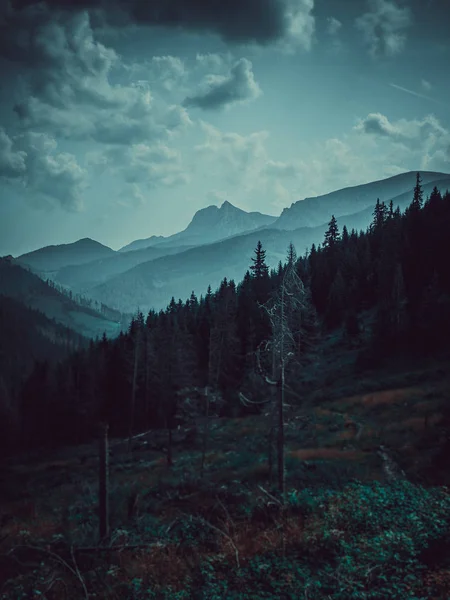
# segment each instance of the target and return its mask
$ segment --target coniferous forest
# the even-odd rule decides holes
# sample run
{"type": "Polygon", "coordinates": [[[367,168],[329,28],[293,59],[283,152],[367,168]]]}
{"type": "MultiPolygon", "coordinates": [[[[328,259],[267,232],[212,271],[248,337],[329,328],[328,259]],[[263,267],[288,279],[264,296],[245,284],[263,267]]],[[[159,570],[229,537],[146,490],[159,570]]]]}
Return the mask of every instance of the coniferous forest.
{"type": "MultiPolygon", "coordinates": [[[[365,231],[346,230],[332,214],[323,242],[300,255],[291,243],[276,270],[267,266],[264,247],[258,243],[242,281],[223,280],[218,289],[185,300],[172,298],[165,311],[136,312],[126,332],[113,339],[101,338],[47,361],[36,361],[27,376],[4,388],[0,445],[10,464],[32,465],[36,457],[64,456],[55,468],[66,491],[52,496],[52,511],[31,499],[33,520],[40,526],[20,534],[11,527],[21,518],[3,515],[4,541],[18,536],[28,548],[21,557],[0,560],[4,573],[3,598],[301,598],[366,599],[447,598],[450,593],[449,549],[450,505],[446,459],[450,429],[448,404],[450,317],[450,193],[433,192],[424,199],[419,173],[409,207],[402,213],[396,205],[375,201],[371,226],[365,231]],[[107,542],[97,540],[97,442],[100,423],[109,424],[111,529],[107,542]],[[32,548],[41,547],[46,539],[45,569],[34,556],[32,548]],[[79,493],[79,500],[72,506],[68,495],[79,493]]],[[[51,472],[46,472],[28,497],[50,487],[51,472]]],[[[12,468],[3,475],[6,490],[22,479],[12,468]]]]}
{"type": "Polygon", "coordinates": [[[448,193],[442,197],[437,188],[424,202],[419,175],[411,204],[403,215],[396,207],[376,201],[372,224],[366,232],[340,230],[337,220],[332,215],[323,243],[298,258],[293,246],[287,249],[285,263],[270,271],[266,264],[265,251],[259,243],[249,261],[249,269],[240,283],[224,278],[218,290],[209,289],[198,299],[193,293],[187,301],[172,299],[164,312],[136,313],[126,333],[113,340],[102,338],[57,364],[38,363],[14,399],[16,410],[7,428],[16,430],[15,442],[23,449],[84,442],[96,435],[98,421],[107,420],[114,436],[124,436],[157,427],[173,428],[182,391],[209,387],[222,399],[221,410],[224,415],[238,415],[245,411],[240,394],[249,395],[256,400],[268,393],[258,373],[257,349],[268,373],[272,370],[270,352],[261,349],[276,336],[277,318],[271,319],[271,312],[280,302],[280,293],[289,270],[293,269],[302,286],[288,303],[287,326],[292,336],[292,355],[286,374],[289,384],[300,398],[321,385],[321,350],[323,338],[335,330],[343,343],[359,348],[355,368],[374,366],[391,360],[397,355],[429,356],[447,348],[450,329],[450,271],[448,263],[450,252],[450,199],[448,193]]]}

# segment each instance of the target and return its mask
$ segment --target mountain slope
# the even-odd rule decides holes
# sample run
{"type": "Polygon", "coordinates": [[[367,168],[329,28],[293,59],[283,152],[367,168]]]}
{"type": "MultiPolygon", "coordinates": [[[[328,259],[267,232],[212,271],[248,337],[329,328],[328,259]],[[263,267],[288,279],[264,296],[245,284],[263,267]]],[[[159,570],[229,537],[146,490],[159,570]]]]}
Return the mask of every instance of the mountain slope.
{"type": "Polygon", "coordinates": [[[185,246],[160,248],[159,246],[151,246],[143,249],[125,252],[118,252],[113,256],[80,265],[75,265],[64,267],[55,274],[54,279],[58,282],[69,287],[73,290],[85,293],[92,287],[101,283],[140,264],[163,256],[182,252],[190,248],[190,246],[185,246]]]}
{"type": "MultiPolygon", "coordinates": [[[[337,220],[340,227],[345,224],[349,231],[353,228],[357,231],[366,229],[367,225],[371,222],[373,215],[374,207],[372,205],[354,214],[340,216],[337,220]]],[[[432,181],[422,186],[424,199],[426,199],[431,193],[435,186],[444,194],[446,190],[450,189],[450,175],[445,179],[441,179],[436,181],[432,181]]],[[[408,191],[392,198],[394,209],[398,206],[403,211],[411,203],[412,195],[412,191],[408,191]]]]}
{"type": "Polygon", "coordinates": [[[194,248],[178,254],[164,257],[142,264],[90,290],[90,296],[100,301],[107,298],[110,304],[122,310],[134,312],[138,306],[145,311],[151,308],[160,309],[166,307],[171,297],[186,299],[193,289],[197,295],[205,294],[208,285],[216,288],[224,277],[237,280],[241,279],[251,263],[251,257],[258,241],[261,240],[267,252],[267,263],[274,267],[280,260],[285,258],[288,244],[291,240],[301,253],[314,242],[321,241],[327,226],[323,225],[317,228],[303,228],[292,232],[288,232],[272,229],[266,229],[238,236],[212,244],[194,248]]]}
{"type": "Polygon", "coordinates": [[[153,236],[145,240],[138,240],[124,247],[119,251],[142,248],[144,244],[161,247],[179,245],[197,245],[210,243],[243,233],[252,231],[264,226],[268,226],[278,218],[258,212],[247,212],[236,207],[226,200],[220,207],[212,205],[197,211],[187,228],[180,232],[164,238],[153,236]]]}
{"type": "Polygon", "coordinates": [[[88,340],[70,329],[51,320],[42,313],[27,307],[19,301],[12,298],[0,295],[0,377],[7,390],[17,389],[17,384],[25,378],[33,366],[35,360],[43,360],[56,361],[62,359],[78,348],[87,346],[88,340]]]}
{"type": "MultiPolygon", "coordinates": [[[[287,230],[293,230],[299,227],[314,227],[330,219],[331,215],[340,216],[358,212],[368,207],[373,207],[377,199],[386,202],[403,194],[409,194],[411,198],[416,179],[416,172],[408,172],[385,179],[358,186],[350,187],[335,191],[328,194],[299,201],[284,209],[278,219],[273,223],[272,227],[287,230]]],[[[421,171],[422,185],[426,185],[430,183],[449,178],[449,174],[421,171]]]]}
{"type": "Polygon", "coordinates": [[[166,239],[164,236],[157,236],[153,235],[152,237],[141,239],[135,240],[119,249],[118,252],[123,253],[121,252],[126,252],[140,250],[157,245],[160,242],[166,239]]]}
{"type": "Polygon", "coordinates": [[[47,284],[37,276],[9,259],[0,258],[0,294],[14,299],[33,309],[40,311],[49,318],[87,337],[101,336],[105,331],[109,337],[120,334],[120,324],[107,319],[97,312],[86,307],[81,307],[72,300],[47,284]]]}
{"type": "Polygon", "coordinates": [[[32,252],[26,253],[16,258],[19,262],[28,266],[34,270],[46,273],[57,271],[65,266],[81,264],[112,256],[116,254],[114,250],[95,241],[89,238],[85,238],[73,243],[67,244],[47,246],[32,252]]]}
{"type": "MultiPolygon", "coordinates": [[[[331,213],[323,223],[315,227],[303,227],[288,231],[271,228],[265,228],[249,233],[236,236],[211,244],[193,248],[175,255],[166,256],[142,264],[90,290],[89,295],[100,301],[106,301],[122,311],[134,312],[138,306],[143,310],[165,308],[172,297],[186,299],[193,289],[197,295],[205,294],[208,284],[214,289],[224,277],[240,280],[248,269],[258,240],[260,240],[267,252],[267,263],[274,268],[280,259],[285,259],[288,243],[293,242],[299,254],[303,254],[313,243],[318,244],[322,242],[331,213]]],[[[364,230],[371,222],[376,198],[370,206],[359,211],[338,217],[338,224],[341,231],[344,224],[349,229],[364,230]]],[[[423,186],[424,196],[429,195],[435,185],[443,191],[450,187],[450,176],[436,181],[431,181],[423,186]]],[[[393,198],[394,205],[403,209],[412,201],[412,189],[393,198]]]]}

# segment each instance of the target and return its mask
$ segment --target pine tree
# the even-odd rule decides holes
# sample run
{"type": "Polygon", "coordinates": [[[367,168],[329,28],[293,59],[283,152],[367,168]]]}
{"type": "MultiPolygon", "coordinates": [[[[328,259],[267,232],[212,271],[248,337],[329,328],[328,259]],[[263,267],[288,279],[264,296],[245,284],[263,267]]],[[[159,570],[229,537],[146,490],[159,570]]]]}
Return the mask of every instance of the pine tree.
{"type": "Polygon", "coordinates": [[[339,231],[336,218],[333,214],[332,217],[328,225],[328,229],[325,234],[325,237],[323,246],[328,250],[330,250],[335,247],[339,239],[339,231]]]}
{"type": "Polygon", "coordinates": [[[262,247],[261,241],[258,241],[257,246],[255,250],[255,257],[250,258],[254,264],[250,266],[254,279],[261,280],[267,278],[269,273],[268,267],[266,264],[266,251],[262,247]]]}
{"type": "Polygon", "coordinates": [[[410,206],[410,211],[415,212],[419,211],[422,207],[423,203],[423,191],[421,183],[421,179],[420,172],[417,172],[416,179],[416,184],[414,188],[414,193],[412,202],[410,206]]]}

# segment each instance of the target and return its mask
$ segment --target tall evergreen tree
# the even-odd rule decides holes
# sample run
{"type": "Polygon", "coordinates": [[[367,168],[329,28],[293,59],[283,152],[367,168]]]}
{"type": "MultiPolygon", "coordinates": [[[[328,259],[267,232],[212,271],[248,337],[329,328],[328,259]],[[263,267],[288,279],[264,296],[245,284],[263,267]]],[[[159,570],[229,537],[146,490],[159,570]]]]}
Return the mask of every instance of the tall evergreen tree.
{"type": "Polygon", "coordinates": [[[328,226],[328,228],[326,232],[323,246],[328,250],[334,248],[337,243],[339,239],[339,230],[336,219],[333,214],[328,226]]]}
{"type": "Polygon", "coordinates": [[[261,241],[259,240],[256,247],[255,252],[255,257],[252,257],[251,259],[253,263],[250,267],[254,278],[258,280],[266,279],[268,277],[269,271],[268,267],[266,263],[266,251],[263,249],[261,241]]]}

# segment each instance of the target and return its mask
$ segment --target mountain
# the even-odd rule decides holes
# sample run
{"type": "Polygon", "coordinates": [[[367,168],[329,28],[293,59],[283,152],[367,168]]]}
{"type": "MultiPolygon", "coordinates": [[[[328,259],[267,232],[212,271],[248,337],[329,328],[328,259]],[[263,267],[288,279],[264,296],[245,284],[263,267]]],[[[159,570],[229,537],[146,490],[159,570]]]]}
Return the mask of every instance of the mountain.
{"type": "Polygon", "coordinates": [[[0,295],[0,378],[8,391],[16,390],[18,385],[29,374],[35,360],[43,360],[56,361],[68,356],[70,352],[88,345],[88,340],[70,329],[61,325],[50,319],[40,312],[27,307],[16,299],[0,295]]]}
{"type": "Polygon", "coordinates": [[[120,252],[126,252],[144,249],[153,246],[166,239],[164,236],[156,236],[154,235],[148,238],[136,240],[124,246],[117,251],[120,252]]]}
{"type": "Polygon", "coordinates": [[[231,236],[255,230],[262,227],[271,225],[278,217],[263,214],[259,212],[247,212],[236,207],[226,200],[220,207],[212,205],[197,211],[187,228],[180,232],[164,238],[153,236],[145,240],[138,240],[123,247],[120,251],[142,248],[146,246],[170,247],[182,245],[197,245],[206,244],[225,239],[231,236]]]}
{"type": "Polygon", "coordinates": [[[112,256],[117,253],[110,248],[89,238],[85,238],[73,243],[47,246],[37,250],[22,255],[16,258],[19,262],[30,267],[34,270],[46,273],[50,273],[59,270],[65,266],[81,264],[112,256]]]}
{"type": "Polygon", "coordinates": [[[113,256],[80,265],[73,265],[64,267],[54,274],[54,280],[65,286],[69,286],[72,290],[85,293],[92,287],[128,270],[141,263],[158,258],[165,255],[175,254],[187,250],[191,246],[185,246],[162,248],[158,246],[151,246],[144,249],[124,252],[117,252],[113,256]]]}
{"type": "Polygon", "coordinates": [[[71,299],[49,285],[37,276],[23,267],[15,261],[7,258],[0,258],[0,294],[13,299],[22,303],[27,307],[42,312],[48,319],[54,319],[57,323],[61,324],[86,337],[92,337],[101,336],[105,331],[109,337],[120,334],[121,324],[106,318],[97,311],[79,305],[71,299]]]}
{"type": "MultiPolygon", "coordinates": [[[[374,206],[370,204],[370,206],[356,213],[348,215],[340,216],[337,220],[340,227],[345,224],[349,231],[354,228],[357,231],[366,229],[367,225],[371,222],[373,214],[374,206]]],[[[448,175],[446,179],[440,179],[436,181],[432,181],[422,186],[424,199],[426,199],[431,193],[435,186],[440,190],[442,194],[446,192],[446,190],[450,189],[450,176],[448,175]]],[[[412,195],[412,191],[407,191],[393,198],[392,199],[394,209],[398,206],[402,211],[411,203],[412,195]]]]}
{"type": "MultiPolygon", "coordinates": [[[[313,227],[302,227],[292,230],[282,230],[270,227],[228,238],[215,243],[193,248],[182,252],[143,263],[91,289],[88,295],[100,301],[106,301],[120,310],[130,312],[134,312],[138,306],[143,310],[165,308],[172,297],[186,299],[193,289],[198,296],[205,293],[208,285],[215,289],[223,278],[241,280],[249,266],[258,240],[262,242],[269,266],[275,267],[279,260],[285,260],[288,243],[293,242],[299,254],[303,254],[313,243],[318,244],[322,242],[331,216],[331,211],[320,225],[313,227]]],[[[365,230],[371,221],[375,203],[378,196],[374,194],[372,203],[359,211],[339,216],[338,223],[340,231],[345,224],[348,229],[365,230]]],[[[443,192],[450,187],[450,175],[431,181],[423,185],[424,195],[429,195],[435,185],[443,192]]],[[[410,189],[392,198],[395,207],[405,208],[412,200],[415,179],[410,189]]],[[[391,190],[399,190],[398,185],[391,185],[391,190]]],[[[380,187],[376,185],[375,189],[379,191],[380,187]]]]}
{"type": "MultiPolygon", "coordinates": [[[[344,215],[353,214],[369,207],[373,207],[377,199],[386,202],[403,194],[409,194],[409,202],[416,180],[416,172],[411,171],[385,179],[357,186],[349,187],[320,196],[309,198],[293,203],[290,208],[285,208],[278,219],[271,226],[285,230],[294,230],[300,227],[314,227],[329,220],[332,214],[337,218],[344,215]]],[[[423,186],[432,182],[436,184],[443,179],[448,179],[450,175],[445,173],[420,171],[423,186]]]]}
{"type": "Polygon", "coordinates": [[[167,307],[171,297],[186,299],[193,290],[199,296],[205,293],[209,284],[214,290],[225,276],[229,279],[241,280],[249,266],[258,240],[261,240],[266,252],[267,263],[272,266],[276,266],[280,260],[285,260],[287,248],[290,241],[294,243],[299,253],[303,253],[313,242],[321,242],[328,225],[324,224],[316,228],[303,228],[290,232],[273,229],[264,229],[234,237],[211,244],[193,248],[177,254],[163,257],[142,264],[90,290],[89,295],[100,302],[108,298],[109,303],[121,310],[134,312],[138,306],[145,312],[151,308],[160,309],[167,307]]]}

